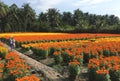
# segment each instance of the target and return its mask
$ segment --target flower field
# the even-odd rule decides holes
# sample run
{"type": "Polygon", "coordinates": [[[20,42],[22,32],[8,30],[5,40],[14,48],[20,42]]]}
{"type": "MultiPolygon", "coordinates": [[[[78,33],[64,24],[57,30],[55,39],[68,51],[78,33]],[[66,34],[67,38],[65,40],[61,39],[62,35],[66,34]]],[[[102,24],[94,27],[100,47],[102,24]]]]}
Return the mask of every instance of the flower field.
{"type": "MultiPolygon", "coordinates": [[[[9,34],[1,35],[1,40],[8,40],[8,39],[11,35],[14,36],[14,37],[16,41],[17,47],[20,47],[25,50],[28,51],[28,50],[32,50],[34,55],[39,57],[43,57],[45,59],[52,56],[54,58],[54,62],[57,64],[59,64],[67,66],[69,71],[69,76],[71,80],[71,81],[75,80],[76,76],[80,74],[81,68],[84,65],[88,65],[86,66],[88,69],[88,75],[89,81],[120,81],[120,58],[120,35],[118,34],[77,34],[55,33],[47,34],[43,33],[43,34],[38,33],[34,33],[30,34],[31,33],[22,34],[18,33],[20,34],[9,34]]],[[[14,71],[10,72],[15,74],[15,73],[14,69],[11,69],[14,71]]],[[[24,66],[24,68],[25,70],[27,66],[24,66]]],[[[20,79],[15,79],[18,81],[20,79]]],[[[22,81],[22,79],[21,78],[20,81],[22,81]]],[[[7,67],[9,70],[8,66],[7,67]]],[[[20,72],[22,75],[21,71],[20,72]]],[[[24,62],[23,60],[22,62],[24,62]]],[[[11,64],[10,66],[12,66],[11,64]]],[[[21,67],[23,67],[22,65],[21,67]]],[[[18,70],[17,72],[19,72],[18,70]]],[[[25,78],[27,78],[26,76],[25,78]]],[[[5,58],[6,60],[6,57],[5,58]]],[[[18,69],[19,71],[19,68],[18,69]]]]}

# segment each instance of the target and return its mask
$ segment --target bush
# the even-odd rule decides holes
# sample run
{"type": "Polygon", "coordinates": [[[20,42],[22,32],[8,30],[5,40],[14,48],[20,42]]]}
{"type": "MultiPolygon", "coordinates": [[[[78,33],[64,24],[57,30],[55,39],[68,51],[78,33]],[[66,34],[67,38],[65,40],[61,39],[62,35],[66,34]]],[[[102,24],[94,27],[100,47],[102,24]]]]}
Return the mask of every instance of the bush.
{"type": "MultiPolygon", "coordinates": [[[[96,80],[93,81],[112,81],[110,79],[110,75],[108,74],[97,74],[96,76],[96,80]]],[[[116,81],[115,79],[114,81],[116,81]]]]}
{"type": "Polygon", "coordinates": [[[120,81],[120,71],[118,70],[110,70],[110,77],[111,81],[120,81]]]}
{"type": "Polygon", "coordinates": [[[43,58],[47,58],[49,54],[49,50],[45,50],[41,49],[40,52],[41,50],[41,55],[43,58]]]}
{"type": "Polygon", "coordinates": [[[77,59],[80,63],[80,65],[83,65],[83,58],[79,58],[77,59]]]}
{"type": "Polygon", "coordinates": [[[108,50],[103,50],[103,55],[106,56],[110,56],[110,51],[108,50]]]}
{"type": "Polygon", "coordinates": [[[84,53],[83,56],[84,63],[88,63],[89,61],[90,58],[91,60],[91,54],[89,53],[84,53]]]}
{"type": "Polygon", "coordinates": [[[57,64],[58,62],[58,64],[63,62],[63,59],[61,55],[53,55],[55,56],[54,59],[57,64]]]}
{"type": "Polygon", "coordinates": [[[55,50],[52,46],[49,50],[49,54],[50,56],[54,54],[53,53],[55,52],[55,50]]]}
{"type": "Polygon", "coordinates": [[[118,52],[111,52],[110,55],[113,56],[118,56],[118,52]]]}
{"type": "Polygon", "coordinates": [[[97,76],[96,72],[97,68],[96,69],[94,68],[89,68],[88,73],[89,77],[89,81],[96,81],[96,74],[97,76]]]}
{"type": "Polygon", "coordinates": [[[70,61],[70,57],[67,52],[62,52],[62,54],[61,54],[63,58],[63,62],[66,64],[68,64],[70,61]]]}
{"type": "Polygon", "coordinates": [[[23,51],[27,51],[30,50],[31,47],[29,45],[23,44],[21,46],[23,51]]]}
{"type": "Polygon", "coordinates": [[[35,55],[36,54],[38,56],[45,58],[49,57],[48,56],[49,50],[45,50],[38,48],[31,48],[35,55]]]}
{"type": "Polygon", "coordinates": [[[80,73],[80,69],[79,62],[70,62],[68,67],[70,75],[69,76],[70,80],[73,81],[75,80],[77,75],[80,73]]]}

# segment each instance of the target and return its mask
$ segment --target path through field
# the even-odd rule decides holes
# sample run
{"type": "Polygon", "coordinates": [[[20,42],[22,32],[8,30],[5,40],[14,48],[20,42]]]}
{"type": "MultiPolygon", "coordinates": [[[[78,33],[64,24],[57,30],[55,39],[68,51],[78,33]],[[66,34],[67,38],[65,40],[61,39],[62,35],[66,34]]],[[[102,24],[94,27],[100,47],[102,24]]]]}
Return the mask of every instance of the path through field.
{"type": "MultiPolygon", "coordinates": [[[[37,70],[38,72],[39,70],[43,72],[46,76],[47,77],[53,81],[64,81],[64,77],[59,73],[57,72],[53,69],[52,68],[45,65],[27,56],[15,50],[13,51],[16,52],[20,57],[24,59],[27,64],[29,64],[29,66],[30,66],[37,70]]],[[[5,43],[4,46],[8,48],[9,49],[11,48],[7,45],[5,43]]]]}

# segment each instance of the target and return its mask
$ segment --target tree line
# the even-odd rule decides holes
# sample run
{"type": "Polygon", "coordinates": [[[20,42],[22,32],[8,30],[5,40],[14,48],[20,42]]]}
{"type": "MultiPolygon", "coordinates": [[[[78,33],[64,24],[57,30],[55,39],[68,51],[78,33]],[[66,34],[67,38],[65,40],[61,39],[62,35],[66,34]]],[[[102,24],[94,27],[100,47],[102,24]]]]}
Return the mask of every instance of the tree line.
{"type": "Polygon", "coordinates": [[[49,9],[45,12],[40,12],[40,14],[38,15],[36,15],[35,10],[32,9],[28,3],[24,4],[23,5],[23,6],[19,8],[16,4],[13,4],[10,6],[7,5],[2,2],[0,2],[0,32],[60,32],[77,33],[112,33],[120,33],[120,21],[118,17],[114,15],[101,15],[91,14],[87,12],[85,13],[82,11],[78,9],[74,10],[74,13],[68,12],[59,13],[61,12],[55,8],[51,8],[49,9]]]}

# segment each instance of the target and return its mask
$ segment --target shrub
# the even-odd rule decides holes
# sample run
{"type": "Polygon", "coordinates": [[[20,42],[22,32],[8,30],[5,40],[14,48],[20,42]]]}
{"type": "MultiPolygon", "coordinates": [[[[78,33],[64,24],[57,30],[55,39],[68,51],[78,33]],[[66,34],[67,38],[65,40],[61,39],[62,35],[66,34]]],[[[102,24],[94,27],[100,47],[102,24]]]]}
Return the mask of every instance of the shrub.
{"type": "Polygon", "coordinates": [[[73,81],[75,80],[77,75],[80,73],[80,69],[79,62],[77,61],[73,61],[75,62],[70,62],[68,67],[70,75],[69,76],[70,80],[73,81]]]}
{"type": "MultiPolygon", "coordinates": [[[[108,70],[104,68],[101,69],[96,71],[97,75],[96,76],[96,80],[93,81],[112,81],[110,79],[109,70],[108,70]]],[[[115,79],[114,81],[116,81],[115,79]]]]}
{"type": "Polygon", "coordinates": [[[35,48],[33,47],[31,48],[35,55],[39,56],[43,58],[47,58],[49,54],[49,50],[45,49],[35,48]]]}
{"type": "Polygon", "coordinates": [[[77,60],[79,61],[80,65],[83,65],[83,58],[78,58],[77,60]]]}
{"type": "Polygon", "coordinates": [[[91,60],[91,54],[89,53],[84,53],[83,56],[84,63],[88,63],[89,61],[90,58],[91,60]]]}
{"type": "Polygon", "coordinates": [[[118,70],[110,70],[110,77],[111,81],[120,81],[120,71],[118,70]]]}
{"type": "Polygon", "coordinates": [[[54,59],[57,64],[58,62],[58,64],[63,62],[63,59],[60,52],[54,52],[54,59]]]}
{"type": "Polygon", "coordinates": [[[25,44],[22,44],[21,47],[24,48],[22,49],[26,51],[30,50],[30,46],[25,44]]]}
{"type": "Polygon", "coordinates": [[[70,61],[69,54],[68,56],[67,52],[62,52],[62,54],[61,54],[63,58],[63,62],[66,64],[68,64],[70,61]]]}
{"type": "Polygon", "coordinates": [[[52,56],[55,51],[55,48],[51,47],[50,49],[49,47],[49,55],[52,56]]]}
{"type": "MultiPolygon", "coordinates": [[[[110,75],[108,74],[97,74],[96,78],[97,79],[93,81],[112,81],[110,79],[110,75]]],[[[115,79],[114,81],[116,81],[115,79]]]]}
{"type": "Polygon", "coordinates": [[[110,52],[110,55],[113,56],[118,56],[118,52],[110,52]]]}
{"type": "Polygon", "coordinates": [[[88,71],[88,75],[89,81],[96,81],[96,73],[97,67],[96,69],[94,68],[89,68],[88,71]]]}
{"type": "Polygon", "coordinates": [[[103,55],[106,56],[110,56],[110,51],[108,50],[103,50],[103,55]]]}

